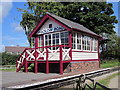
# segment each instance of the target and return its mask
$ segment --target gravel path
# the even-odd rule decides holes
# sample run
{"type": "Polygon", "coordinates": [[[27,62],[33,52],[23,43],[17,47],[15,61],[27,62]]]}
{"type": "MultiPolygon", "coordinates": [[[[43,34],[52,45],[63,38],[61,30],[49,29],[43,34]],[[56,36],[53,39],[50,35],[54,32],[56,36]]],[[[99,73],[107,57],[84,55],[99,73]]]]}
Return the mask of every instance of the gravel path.
{"type": "Polygon", "coordinates": [[[120,90],[120,84],[119,86],[120,82],[120,75],[118,76],[117,76],[110,80],[110,82],[108,86],[110,88],[119,88],[119,90],[120,90]]]}

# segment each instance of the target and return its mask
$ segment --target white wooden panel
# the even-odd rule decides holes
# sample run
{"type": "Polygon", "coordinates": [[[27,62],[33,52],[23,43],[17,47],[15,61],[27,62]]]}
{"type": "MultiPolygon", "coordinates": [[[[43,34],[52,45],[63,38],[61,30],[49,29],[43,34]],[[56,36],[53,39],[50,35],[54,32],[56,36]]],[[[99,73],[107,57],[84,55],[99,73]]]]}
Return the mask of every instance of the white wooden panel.
{"type": "Polygon", "coordinates": [[[97,52],[95,53],[80,52],[72,52],[72,60],[81,60],[94,59],[98,59],[98,53],[97,52]]]}
{"type": "Polygon", "coordinates": [[[52,28],[54,28],[60,26],[60,25],[50,19],[48,19],[40,29],[41,30],[46,29],[44,28],[49,28],[49,24],[52,24],[52,28]]]}
{"type": "Polygon", "coordinates": [[[55,53],[55,55],[52,55],[52,53],[49,53],[49,61],[51,61],[51,60],[59,60],[60,58],[59,58],[59,52],[55,53]],[[52,56],[51,56],[52,55],[52,56]]]}

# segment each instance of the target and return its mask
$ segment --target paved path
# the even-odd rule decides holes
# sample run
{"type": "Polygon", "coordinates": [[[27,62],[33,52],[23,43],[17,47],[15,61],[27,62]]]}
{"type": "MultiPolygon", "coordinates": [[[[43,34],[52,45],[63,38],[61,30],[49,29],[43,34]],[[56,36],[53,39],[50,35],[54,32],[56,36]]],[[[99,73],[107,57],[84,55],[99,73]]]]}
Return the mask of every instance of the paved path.
{"type": "MultiPolygon", "coordinates": [[[[45,81],[49,79],[54,79],[62,77],[74,75],[79,73],[78,72],[76,73],[65,73],[62,75],[55,73],[51,73],[47,74],[43,73],[39,73],[35,74],[37,73],[33,73],[27,72],[29,73],[19,72],[2,72],[2,73],[1,75],[0,73],[0,77],[2,77],[2,84],[0,86],[3,87],[8,87],[22,85],[31,84],[39,82],[45,81]]],[[[1,70],[0,72],[1,73],[1,70]]]]}
{"type": "Polygon", "coordinates": [[[120,82],[120,75],[118,76],[117,76],[110,80],[110,82],[108,86],[110,88],[119,88],[119,90],[120,90],[120,84],[119,86],[120,82]]]}
{"type": "Polygon", "coordinates": [[[43,81],[49,79],[47,78],[51,79],[50,78],[61,76],[58,74],[54,74],[56,73],[52,74],[51,74],[38,73],[38,74],[33,73],[29,73],[17,72],[18,73],[14,72],[2,72],[2,87],[7,87],[16,85],[20,85],[24,84],[33,83],[39,81],[43,81]]]}
{"type": "MultiPolygon", "coordinates": [[[[18,72],[2,72],[2,73],[1,75],[0,73],[0,77],[2,77],[2,84],[0,86],[2,85],[2,87],[6,87],[20,85],[30,84],[38,82],[40,82],[50,79],[54,79],[62,77],[74,75],[79,73],[65,73],[62,75],[54,73],[44,74],[46,73],[40,73],[34,74],[36,73],[32,73],[28,72],[30,73],[18,72]]],[[[115,72],[109,74],[103,75],[99,77],[93,78],[96,80],[102,79],[105,78],[110,75],[114,73],[117,73],[115,72]]],[[[0,72],[1,73],[1,70],[0,72]]],[[[73,85],[72,86],[73,88],[73,85]]]]}

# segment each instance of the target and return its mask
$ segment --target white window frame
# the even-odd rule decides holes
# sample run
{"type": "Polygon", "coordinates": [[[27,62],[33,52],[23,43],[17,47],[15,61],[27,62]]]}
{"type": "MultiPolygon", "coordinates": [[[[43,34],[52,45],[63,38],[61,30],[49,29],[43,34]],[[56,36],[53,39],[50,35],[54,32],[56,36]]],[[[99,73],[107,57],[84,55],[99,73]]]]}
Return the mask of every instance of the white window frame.
{"type": "Polygon", "coordinates": [[[98,40],[95,38],[93,38],[92,41],[92,51],[97,52],[98,50],[98,40]],[[95,45],[96,43],[96,47],[95,45]],[[95,49],[96,49],[96,50],[95,51],[95,49]]]}
{"type": "MultiPolygon", "coordinates": [[[[98,42],[98,40],[96,38],[93,38],[87,35],[85,35],[78,32],[72,32],[72,34],[75,34],[75,48],[74,49],[72,48],[72,50],[77,50],[77,51],[88,51],[88,52],[91,52],[92,51],[92,52],[97,52],[97,49],[98,49],[98,43],[97,43],[97,45],[96,45],[96,50],[95,50],[95,41],[98,42]],[[81,35],[81,49],[79,49],[77,48],[77,33],[81,35]],[[84,48],[83,48],[83,36],[86,36],[86,38],[85,38],[85,43],[87,44],[85,45],[86,50],[84,50],[84,48]],[[88,50],[88,42],[90,43],[89,50],[88,50]],[[92,40],[95,39],[95,41],[92,40]],[[87,42],[88,39],[88,42],[87,42]]],[[[72,45],[73,45],[73,41],[72,41],[72,45]]],[[[73,37],[72,38],[73,38],[73,37]]],[[[73,47],[73,46],[72,47],[73,47]]]]}
{"type": "MultiPolygon", "coordinates": [[[[72,48],[73,50],[77,50],[81,51],[82,49],[82,34],[78,32],[74,32],[72,34],[74,33],[75,35],[75,49],[72,48]],[[77,38],[78,40],[77,34],[81,36],[81,40],[80,44],[81,42],[80,46],[81,44],[81,49],[78,49],[77,42],[77,38]]],[[[73,46],[73,41],[72,44],[73,46]]],[[[73,38],[73,37],[72,36],[72,38],[73,38]]]]}
{"type": "MultiPolygon", "coordinates": [[[[68,32],[69,33],[68,31],[62,31],[62,32],[54,32],[54,33],[45,34],[43,35],[44,38],[43,39],[44,39],[44,46],[46,46],[45,43],[46,40],[45,40],[45,37],[46,35],[51,35],[51,46],[53,46],[53,38],[52,38],[53,34],[57,34],[58,33],[59,34],[59,38],[58,39],[59,39],[59,45],[61,45],[61,34],[62,32],[68,32]]],[[[53,50],[52,48],[51,50],[53,50]]],[[[68,43],[69,44],[69,42],[68,43]]],[[[69,38],[68,38],[69,39],[69,38]]],[[[56,42],[55,43],[56,43],[56,42]]],[[[55,44],[56,45],[56,44],[55,44]]]]}

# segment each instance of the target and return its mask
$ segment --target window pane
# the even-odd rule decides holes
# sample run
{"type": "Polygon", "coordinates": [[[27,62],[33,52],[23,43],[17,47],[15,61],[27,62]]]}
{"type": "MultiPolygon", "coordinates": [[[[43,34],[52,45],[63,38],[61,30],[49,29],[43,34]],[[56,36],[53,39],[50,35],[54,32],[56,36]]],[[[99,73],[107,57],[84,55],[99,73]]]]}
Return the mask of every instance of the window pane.
{"type": "Polygon", "coordinates": [[[51,47],[51,40],[49,40],[49,43],[51,47]]]}
{"type": "Polygon", "coordinates": [[[61,43],[64,43],[64,39],[65,38],[61,39],[61,43]]]}
{"type": "Polygon", "coordinates": [[[77,45],[77,49],[81,49],[81,45],[77,45]]]}
{"type": "Polygon", "coordinates": [[[49,39],[51,39],[51,35],[49,35],[49,39]]]}
{"type": "Polygon", "coordinates": [[[64,37],[64,32],[61,32],[61,37],[64,37]]]}
{"type": "Polygon", "coordinates": [[[56,44],[59,45],[59,39],[56,39],[56,44]]]}
{"type": "Polygon", "coordinates": [[[65,32],[65,37],[69,36],[68,35],[68,32],[65,32]]]}
{"type": "Polygon", "coordinates": [[[59,38],[59,33],[57,33],[56,36],[56,38],[59,38]]]}
{"type": "Polygon", "coordinates": [[[45,39],[47,39],[47,35],[45,35],[45,39]]]}
{"type": "Polygon", "coordinates": [[[55,44],[55,40],[53,40],[53,44],[55,44]]]}
{"type": "Polygon", "coordinates": [[[65,38],[65,43],[68,43],[68,38],[65,38]]]}
{"type": "Polygon", "coordinates": [[[53,34],[53,40],[55,38],[55,34],[53,34]]]}

